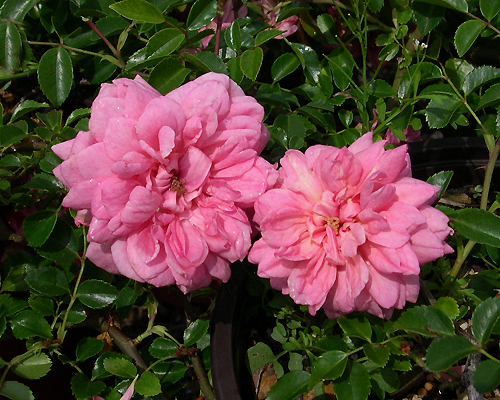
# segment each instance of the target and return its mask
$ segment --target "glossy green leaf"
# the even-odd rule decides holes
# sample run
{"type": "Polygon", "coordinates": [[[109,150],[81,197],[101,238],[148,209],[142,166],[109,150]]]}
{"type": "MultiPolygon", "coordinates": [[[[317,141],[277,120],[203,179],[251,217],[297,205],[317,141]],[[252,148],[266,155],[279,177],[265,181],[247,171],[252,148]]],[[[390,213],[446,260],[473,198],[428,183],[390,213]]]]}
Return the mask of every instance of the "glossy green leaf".
{"type": "Polygon", "coordinates": [[[389,61],[393,59],[398,53],[400,49],[398,43],[393,43],[384,47],[380,52],[377,58],[381,61],[389,61]]]}
{"type": "Polygon", "coordinates": [[[151,37],[148,41],[146,48],[146,57],[150,59],[157,57],[162,57],[166,56],[170,54],[177,49],[184,40],[184,35],[178,30],[174,28],[167,28],[158,32],[151,37]]]}
{"type": "Polygon", "coordinates": [[[52,191],[62,189],[64,188],[63,184],[55,177],[51,174],[41,173],[42,174],[37,174],[32,177],[30,181],[23,185],[23,187],[31,189],[44,189],[52,191]]]}
{"type": "Polygon", "coordinates": [[[260,70],[262,64],[263,58],[263,50],[259,46],[254,49],[244,51],[240,59],[240,67],[243,74],[251,80],[255,81],[260,70]]]}
{"type": "Polygon", "coordinates": [[[132,362],[122,358],[117,358],[113,357],[111,358],[107,358],[103,360],[103,365],[106,371],[114,375],[119,376],[123,378],[134,378],[137,374],[137,369],[132,362]]]}
{"type": "Polygon", "coordinates": [[[131,358],[121,353],[110,351],[101,354],[97,359],[94,365],[92,372],[92,380],[95,380],[105,378],[113,375],[105,369],[104,365],[104,361],[108,359],[114,359],[119,358],[127,360],[131,358]]]}
{"type": "Polygon", "coordinates": [[[23,220],[23,232],[27,241],[29,246],[36,247],[41,246],[47,241],[55,226],[57,219],[57,214],[55,211],[47,210],[42,210],[29,215],[23,220]]]}
{"type": "Polygon", "coordinates": [[[141,374],[134,387],[134,389],[139,395],[152,397],[161,393],[161,385],[159,379],[152,372],[146,371],[141,374]]]}
{"type": "Polygon", "coordinates": [[[378,13],[381,9],[383,7],[384,1],[385,0],[368,0],[368,5],[371,11],[375,13],[378,13]]]}
{"type": "Polygon", "coordinates": [[[342,377],[336,380],[333,385],[338,400],[366,400],[370,392],[370,381],[368,372],[362,365],[357,362],[351,362],[348,366],[342,377]]]}
{"type": "Polygon", "coordinates": [[[39,2],[36,0],[5,0],[0,10],[0,18],[2,19],[14,21],[22,21],[29,10],[35,6],[39,2]]]}
{"type": "Polygon", "coordinates": [[[89,337],[87,337],[79,341],[76,350],[76,357],[78,361],[84,361],[91,357],[96,355],[102,350],[104,346],[104,341],[89,337]]]}
{"type": "Polygon", "coordinates": [[[376,344],[367,343],[363,346],[363,350],[368,359],[378,366],[383,367],[386,365],[389,359],[390,351],[387,347],[376,344]]]}
{"type": "Polygon", "coordinates": [[[154,24],[159,24],[165,21],[163,14],[156,6],[145,0],[124,0],[110,5],[109,8],[110,8],[117,13],[128,19],[141,22],[146,22],[154,24]]]}
{"type": "Polygon", "coordinates": [[[474,386],[479,393],[493,392],[500,384],[500,363],[495,360],[488,359],[481,362],[477,365],[476,370],[472,378],[472,382],[474,386]]]}
{"type": "Polygon", "coordinates": [[[277,23],[293,15],[297,15],[302,12],[305,11],[309,10],[311,7],[307,5],[308,4],[303,2],[297,1],[292,1],[279,9],[279,10],[276,17],[276,23],[277,23]]]}
{"type": "Polygon", "coordinates": [[[38,336],[47,339],[51,339],[52,337],[51,329],[46,319],[36,312],[29,310],[24,310],[15,315],[11,320],[11,324],[12,332],[17,339],[26,339],[38,336]]]}
{"type": "Polygon", "coordinates": [[[41,315],[44,316],[52,316],[54,313],[54,302],[51,298],[35,296],[31,295],[28,301],[30,307],[41,315]]]}
{"type": "Polygon", "coordinates": [[[439,187],[439,190],[437,194],[437,199],[440,199],[446,190],[453,176],[453,171],[440,171],[427,179],[427,182],[431,184],[439,187]]]}
{"type": "Polygon", "coordinates": [[[452,321],[440,310],[427,306],[418,306],[404,312],[392,327],[392,331],[403,330],[410,332],[415,332],[425,336],[434,336],[439,335],[441,336],[454,334],[454,329],[452,321]]]}
{"type": "Polygon", "coordinates": [[[28,285],[34,290],[42,294],[49,296],[58,296],[70,293],[69,292],[69,281],[64,272],[57,268],[52,266],[48,266],[46,267],[40,267],[31,269],[27,274],[25,279],[28,285]]]}
{"type": "Polygon", "coordinates": [[[455,33],[454,41],[455,47],[460,58],[468,51],[479,35],[484,29],[486,25],[480,21],[476,20],[468,20],[459,26],[455,33]]]}
{"type": "Polygon", "coordinates": [[[307,391],[308,382],[310,378],[310,374],[304,371],[292,371],[287,373],[272,387],[267,396],[265,400],[286,400],[293,399],[299,395],[307,391]]]}
{"type": "Polygon", "coordinates": [[[18,119],[22,116],[32,111],[42,108],[49,107],[49,104],[44,102],[45,103],[40,103],[36,101],[32,100],[25,100],[18,105],[13,112],[10,122],[12,123],[18,119]]]}
{"type": "Polygon", "coordinates": [[[9,74],[14,73],[18,68],[20,64],[20,57],[22,45],[20,33],[16,25],[10,21],[3,22],[0,22],[0,67],[5,68],[5,71],[9,74]]]}
{"type": "Polygon", "coordinates": [[[4,381],[2,386],[0,388],[0,395],[4,396],[9,399],[14,400],[33,400],[35,399],[30,389],[25,385],[19,382],[15,381],[4,381]]]}
{"type": "Polygon", "coordinates": [[[454,9],[465,13],[468,12],[468,5],[466,0],[419,0],[421,1],[428,4],[443,6],[444,7],[454,9]]]}
{"type": "Polygon", "coordinates": [[[371,82],[368,86],[368,93],[376,97],[383,98],[394,96],[395,96],[395,93],[391,85],[384,81],[379,79],[376,79],[371,82]]]}
{"type": "Polygon", "coordinates": [[[426,369],[433,372],[445,371],[457,362],[468,355],[477,351],[475,346],[468,340],[459,336],[450,336],[446,337],[442,337],[431,343],[428,349],[426,357],[426,369]]]}
{"type": "Polygon", "coordinates": [[[90,279],[85,281],[79,286],[77,294],[78,299],[85,305],[91,308],[96,309],[105,307],[112,303],[118,296],[118,290],[112,285],[106,282],[94,279],[90,279]]]}
{"type": "Polygon", "coordinates": [[[270,347],[262,342],[258,342],[247,350],[247,355],[249,364],[249,368],[252,374],[264,365],[270,362],[273,363],[277,362],[276,357],[270,347]]]}
{"type": "Polygon", "coordinates": [[[455,95],[450,96],[446,95],[435,95],[432,99],[428,104],[425,110],[425,116],[430,128],[438,129],[446,126],[450,121],[454,113],[462,103],[459,97],[455,95]]]}
{"type": "Polygon", "coordinates": [[[204,27],[210,23],[215,17],[217,12],[217,0],[196,0],[189,12],[187,20],[187,26],[189,30],[197,30],[204,27]]]}
{"type": "Polygon", "coordinates": [[[437,66],[429,62],[422,62],[421,64],[415,65],[410,66],[407,71],[403,75],[400,85],[398,89],[398,97],[403,98],[407,94],[413,93],[415,89],[419,84],[428,82],[439,79],[442,79],[443,75],[441,69],[437,66]]]}
{"type": "Polygon", "coordinates": [[[150,84],[162,94],[164,95],[175,89],[181,85],[192,70],[183,67],[182,63],[178,60],[174,58],[168,58],[161,61],[158,65],[154,67],[148,79],[148,83],[150,84]]]}
{"type": "Polygon", "coordinates": [[[163,358],[169,357],[174,355],[178,349],[178,347],[172,340],[165,338],[156,338],[152,343],[150,347],[149,346],[149,351],[150,355],[158,359],[163,358]]]}
{"type": "Polygon", "coordinates": [[[459,308],[457,303],[456,300],[450,297],[439,297],[433,305],[433,307],[438,309],[440,310],[451,319],[454,319],[458,317],[459,313],[459,308]]]}
{"type": "Polygon", "coordinates": [[[358,337],[367,341],[371,341],[372,330],[371,325],[368,319],[364,316],[360,315],[356,316],[349,315],[340,317],[337,321],[339,325],[347,336],[354,337],[358,337]]]}
{"type": "Polygon", "coordinates": [[[500,77],[500,69],[495,67],[487,66],[482,66],[474,69],[465,77],[464,82],[462,88],[466,95],[470,94],[471,92],[485,84],[490,82],[495,79],[500,77]]]}
{"type": "Polygon", "coordinates": [[[230,24],[230,25],[225,31],[225,39],[226,43],[230,48],[236,52],[239,52],[241,48],[241,31],[240,26],[237,19],[230,24]]]}
{"type": "Polygon", "coordinates": [[[9,147],[14,144],[17,143],[26,136],[25,132],[16,126],[12,125],[5,125],[0,127],[0,147],[9,147]]]}
{"type": "Polygon", "coordinates": [[[446,72],[453,83],[457,87],[462,87],[466,77],[474,68],[470,63],[465,60],[461,59],[449,58],[445,64],[445,68],[446,72]]]}
{"type": "Polygon", "coordinates": [[[498,83],[493,85],[485,91],[480,100],[477,109],[479,110],[486,107],[495,106],[499,104],[500,102],[500,83],[498,83]]]}
{"type": "Polygon", "coordinates": [[[79,257],[78,251],[80,250],[80,242],[72,227],[67,222],[60,218],[59,217],[51,234],[45,243],[41,246],[36,248],[36,251],[42,256],[51,260],[62,262],[70,262],[79,257]]]}
{"type": "Polygon", "coordinates": [[[292,53],[285,53],[278,57],[273,63],[271,69],[271,73],[274,82],[276,82],[295,71],[300,65],[300,62],[296,56],[292,53]]]}
{"type": "Polygon", "coordinates": [[[45,52],[41,57],[38,70],[38,81],[43,92],[55,107],[60,107],[67,97],[71,89],[73,81],[73,68],[70,56],[64,48],[60,47],[56,47],[45,52]]]}
{"type": "Polygon", "coordinates": [[[71,113],[68,117],[66,121],[65,126],[67,126],[71,124],[76,121],[80,120],[82,118],[91,116],[90,115],[90,109],[88,108],[82,108],[72,111],[71,113]]]}
{"type": "Polygon", "coordinates": [[[489,338],[494,327],[500,318],[500,298],[489,298],[477,306],[473,313],[471,321],[472,327],[472,333],[474,337],[481,346],[484,345],[489,338]]]}
{"type": "Polygon", "coordinates": [[[335,44],[337,43],[336,39],[337,31],[336,23],[332,16],[328,14],[320,14],[317,19],[317,25],[321,32],[324,36],[329,44],[335,44]]]}
{"type": "Polygon", "coordinates": [[[346,367],[348,354],[341,351],[330,351],[324,353],[313,361],[311,369],[311,383],[314,384],[322,380],[335,380],[343,374],[346,367]]]}
{"type": "Polygon", "coordinates": [[[11,369],[15,374],[23,378],[30,379],[38,379],[46,375],[50,370],[52,365],[52,361],[46,354],[42,353],[38,353],[33,355],[27,359],[18,364],[15,364],[11,369]]]}
{"type": "Polygon", "coordinates": [[[72,391],[77,400],[85,400],[97,396],[106,388],[106,384],[101,381],[89,381],[85,374],[81,373],[77,373],[71,380],[71,385],[72,391]]]}
{"type": "Polygon", "coordinates": [[[321,67],[319,61],[318,56],[315,50],[308,46],[300,43],[292,43],[291,45],[292,49],[297,56],[302,65],[304,69],[306,79],[312,84],[317,84],[320,75],[321,67]]]}
{"type": "MultiPolygon", "coordinates": [[[[399,378],[398,373],[389,366],[381,369],[377,367],[376,372],[370,372],[370,378],[384,391],[388,393],[392,393],[399,389],[401,384],[399,378]]],[[[363,365],[366,366],[366,363],[363,365]]],[[[373,383],[372,386],[373,389],[373,383]]]]}
{"type": "Polygon", "coordinates": [[[185,363],[180,360],[173,360],[169,361],[156,364],[152,367],[152,371],[160,378],[162,382],[176,383],[183,378],[187,370],[185,363]]]}
{"type": "Polygon", "coordinates": [[[346,89],[351,81],[353,70],[355,63],[353,59],[351,54],[342,48],[340,47],[334,49],[331,54],[327,57],[332,74],[334,82],[338,89],[342,91],[346,89]]]}
{"type": "Polygon", "coordinates": [[[259,46],[273,38],[281,34],[281,31],[277,29],[265,29],[267,30],[258,33],[255,38],[255,46],[259,46]]]}
{"type": "Polygon", "coordinates": [[[229,71],[229,75],[230,77],[235,83],[240,84],[244,77],[243,73],[241,72],[240,63],[240,57],[235,57],[227,61],[227,67],[229,71]]]}
{"type": "Polygon", "coordinates": [[[455,219],[454,224],[455,229],[469,239],[477,243],[486,244],[496,247],[500,247],[500,217],[492,213],[485,210],[468,208],[467,209],[459,210],[455,219]]]}
{"type": "Polygon", "coordinates": [[[479,0],[479,4],[481,12],[486,20],[491,21],[500,11],[500,0],[479,0]]]}
{"type": "Polygon", "coordinates": [[[191,63],[203,72],[209,72],[211,71],[220,73],[227,74],[227,68],[223,61],[215,54],[213,52],[203,51],[195,54],[185,53],[183,54],[187,61],[191,63]]]}
{"type": "Polygon", "coordinates": [[[204,336],[208,330],[210,324],[208,320],[198,319],[189,324],[189,325],[184,332],[183,338],[184,342],[184,346],[187,347],[193,346],[196,342],[204,336]]]}

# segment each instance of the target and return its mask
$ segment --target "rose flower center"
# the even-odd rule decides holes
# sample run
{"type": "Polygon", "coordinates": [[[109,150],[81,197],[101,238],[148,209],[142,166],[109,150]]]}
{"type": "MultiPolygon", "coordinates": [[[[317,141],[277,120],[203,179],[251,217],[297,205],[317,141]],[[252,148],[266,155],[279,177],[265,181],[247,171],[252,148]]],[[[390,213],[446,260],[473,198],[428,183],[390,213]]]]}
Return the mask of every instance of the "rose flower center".
{"type": "Polygon", "coordinates": [[[338,217],[327,217],[329,218],[325,218],[326,224],[332,228],[336,235],[338,235],[339,231],[341,225],[340,220],[338,217]]]}

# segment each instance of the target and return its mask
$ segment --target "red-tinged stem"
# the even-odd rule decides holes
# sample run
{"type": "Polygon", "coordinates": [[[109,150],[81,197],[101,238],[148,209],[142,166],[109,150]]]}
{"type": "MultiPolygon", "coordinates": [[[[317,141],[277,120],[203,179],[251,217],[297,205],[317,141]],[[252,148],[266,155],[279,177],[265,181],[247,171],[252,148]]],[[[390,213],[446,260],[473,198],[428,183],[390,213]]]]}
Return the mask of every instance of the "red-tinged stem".
{"type": "Polygon", "coordinates": [[[100,31],[91,20],[87,19],[83,19],[90,27],[106,44],[109,47],[113,54],[119,61],[122,69],[124,68],[126,64],[121,55],[120,51],[115,48],[109,41],[100,31]]]}

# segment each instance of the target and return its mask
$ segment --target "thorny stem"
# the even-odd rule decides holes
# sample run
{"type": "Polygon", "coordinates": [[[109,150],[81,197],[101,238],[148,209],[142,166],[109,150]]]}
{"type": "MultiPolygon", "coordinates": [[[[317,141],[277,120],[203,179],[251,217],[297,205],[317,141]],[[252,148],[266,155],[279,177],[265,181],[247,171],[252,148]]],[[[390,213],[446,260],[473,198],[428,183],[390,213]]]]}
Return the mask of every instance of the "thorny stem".
{"type": "MultiPolygon", "coordinates": [[[[196,374],[198,378],[201,392],[205,396],[207,400],[215,400],[215,394],[209,382],[206,374],[202,364],[196,352],[194,355],[190,356],[191,363],[196,374]]],[[[186,319],[187,326],[190,324],[194,315],[194,311],[191,304],[186,296],[183,293],[182,298],[186,319]]]]}
{"type": "MultiPolygon", "coordinates": [[[[216,25],[215,42],[215,46],[214,53],[219,56],[220,40],[222,25],[222,21],[223,15],[222,17],[222,12],[218,11],[216,17],[216,25]]],[[[230,1],[232,0],[227,0],[230,1]]]]}
{"type": "Polygon", "coordinates": [[[120,51],[115,48],[109,41],[100,31],[95,25],[92,21],[86,18],[83,18],[84,21],[106,44],[118,60],[121,66],[121,69],[125,68],[126,63],[121,55],[120,51]]]}

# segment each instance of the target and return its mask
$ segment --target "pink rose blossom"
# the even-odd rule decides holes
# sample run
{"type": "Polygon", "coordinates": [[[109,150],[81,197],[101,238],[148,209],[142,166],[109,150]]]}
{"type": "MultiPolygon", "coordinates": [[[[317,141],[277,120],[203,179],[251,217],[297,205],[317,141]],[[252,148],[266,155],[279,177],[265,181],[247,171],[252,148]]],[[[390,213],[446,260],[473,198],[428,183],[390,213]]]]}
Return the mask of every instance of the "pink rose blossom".
{"type": "Polygon", "coordinates": [[[283,38],[291,35],[296,32],[298,28],[299,18],[297,15],[293,15],[277,23],[276,24],[276,20],[278,13],[279,8],[283,6],[282,2],[278,2],[275,0],[251,0],[249,1],[259,5],[262,11],[264,21],[268,23],[273,29],[277,29],[284,32],[280,35],[276,36],[275,39],[283,39],[283,38]]]}
{"type": "Polygon", "coordinates": [[[414,130],[412,126],[410,125],[409,124],[407,128],[403,130],[404,136],[405,134],[406,140],[402,141],[395,136],[393,132],[389,129],[387,131],[384,137],[388,144],[399,145],[403,143],[407,143],[414,142],[418,141],[420,138],[420,130],[414,130]]]}
{"type": "Polygon", "coordinates": [[[98,266],[112,273],[121,274],[138,281],[160,286],[176,283],[185,293],[206,286],[214,277],[226,282],[230,275],[229,264],[246,256],[250,245],[251,227],[246,213],[258,196],[274,184],[278,174],[272,166],[258,155],[268,141],[269,133],[262,123],[264,109],[224,74],[209,73],[163,96],[138,76],[133,80],[122,78],[103,86],[92,106],[88,132],[79,132],[75,139],[54,146],[53,151],[65,161],[54,169],[54,174],[69,190],[62,205],[79,210],[75,222],[89,226],[87,257],[98,266]]]}
{"type": "Polygon", "coordinates": [[[385,140],[373,143],[371,132],[364,135],[347,148],[338,148],[320,145],[310,147],[304,154],[295,150],[288,150],[281,161],[280,175],[276,187],[261,196],[255,204],[255,220],[259,225],[263,236],[250,250],[249,261],[258,264],[258,276],[270,279],[272,287],[290,295],[296,303],[309,306],[310,313],[314,315],[322,306],[328,317],[333,318],[355,311],[367,311],[380,317],[390,318],[394,308],[402,309],[406,301],[416,302],[418,294],[420,265],[438,258],[453,251],[443,240],[452,232],[445,215],[431,206],[436,197],[437,187],[411,177],[411,168],[406,146],[384,150],[385,140]]]}

